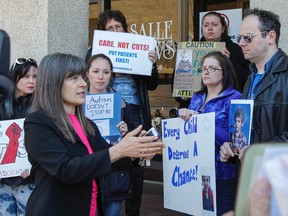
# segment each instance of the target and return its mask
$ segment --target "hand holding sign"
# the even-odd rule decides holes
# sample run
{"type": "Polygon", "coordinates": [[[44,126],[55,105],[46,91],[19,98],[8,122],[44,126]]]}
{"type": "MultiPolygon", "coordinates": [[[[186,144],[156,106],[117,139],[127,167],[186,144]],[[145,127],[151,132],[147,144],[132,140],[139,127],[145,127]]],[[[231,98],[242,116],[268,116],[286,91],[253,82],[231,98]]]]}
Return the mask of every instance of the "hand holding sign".
{"type": "Polygon", "coordinates": [[[155,63],[157,59],[157,55],[156,51],[152,50],[151,49],[148,53],[148,58],[154,63],[155,63]]]}
{"type": "Polygon", "coordinates": [[[198,112],[196,112],[196,111],[184,108],[180,109],[179,110],[179,117],[180,117],[185,121],[189,120],[191,117],[192,116],[198,114],[198,112]]]}

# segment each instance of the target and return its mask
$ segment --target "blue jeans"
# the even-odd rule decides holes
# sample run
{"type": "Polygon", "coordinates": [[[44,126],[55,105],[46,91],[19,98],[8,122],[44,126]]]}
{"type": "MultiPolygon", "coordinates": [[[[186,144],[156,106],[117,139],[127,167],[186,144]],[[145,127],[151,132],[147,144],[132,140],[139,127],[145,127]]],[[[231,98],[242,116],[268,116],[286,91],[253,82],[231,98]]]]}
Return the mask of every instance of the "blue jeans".
{"type": "Polygon", "coordinates": [[[103,215],[108,216],[119,216],[122,205],[122,201],[112,201],[114,202],[109,202],[104,204],[104,210],[105,214],[103,215]]]}
{"type": "Polygon", "coordinates": [[[25,214],[26,205],[29,197],[32,192],[34,188],[34,185],[32,184],[21,185],[14,187],[9,186],[4,184],[0,184],[0,216],[24,216],[25,214]]]}

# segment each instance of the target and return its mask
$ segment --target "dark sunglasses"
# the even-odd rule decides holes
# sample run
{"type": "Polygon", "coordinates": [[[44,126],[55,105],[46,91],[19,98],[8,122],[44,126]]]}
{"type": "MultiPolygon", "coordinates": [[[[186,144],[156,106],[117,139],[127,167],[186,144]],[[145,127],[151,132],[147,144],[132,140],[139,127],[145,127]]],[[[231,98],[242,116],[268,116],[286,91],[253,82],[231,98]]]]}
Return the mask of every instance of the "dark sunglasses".
{"type": "Polygon", "coordinates": [[[266,31],[262,31],[264,32],[261,32],[253,34],[247,34],[239,35],[236,37],[238,44],[243,36],[243,40],[247,43],[251,43],[253,37],[259,35],[263,33],[266,33],[266,31]]]}
{"type": "Polygon", "coordinates": [[[37,61],[31,58],[18,58],[17,60],[16,58],[14,65],[13,63],[12,71],[13,71],[16,65],[17,64],[21,65],[22,64],[29,62],[36,64],[37,64],[37,61]]]}

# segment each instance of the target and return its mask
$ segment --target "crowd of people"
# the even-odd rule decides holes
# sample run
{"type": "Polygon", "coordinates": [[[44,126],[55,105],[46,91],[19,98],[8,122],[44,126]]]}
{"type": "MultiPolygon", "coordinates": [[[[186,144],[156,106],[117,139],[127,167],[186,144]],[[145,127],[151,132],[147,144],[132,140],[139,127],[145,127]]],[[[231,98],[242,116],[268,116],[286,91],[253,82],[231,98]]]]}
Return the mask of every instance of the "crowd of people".
{"type": "MultiPolygon", "coordinates": [[[[153,65],[150,76],[122,74],[113,72],[113,66],[109,57],[103,54],[92,55],[92,49],[88,49],[85,61],[79,57],[70,54],[54,53],[43,57],[39,65],[33,58],[19,58],[12,64],[8,77],[1,77],[0,120],[6,120],[24,118],[25,145],[32,168],[31,173],[26,171],[17,177],[4,178],[0,180],[0,215],[68,215],[110,215],[119,215],[123,200],[127,216],[139,216],[143,189],[143,166],[142,159],[152,159],[158,151],[166,146],[155,137],[144,136],[146,132],[151,126],[151,114],[148,95],[148,90],[155,90],[158,85],[157,55],[155,50],[150,50],[147,57],[153,65]],[[116,146],[106,141],[93,121],[85,117],[83,109],[86,94],[98,94],[108,92],[121,92],[121,120],[116,126],[123,137],[116,146]],[[128,173],[132,193],[128,197],[117,194],[112,198],[106,200],[104,194],[104,179],[110,183],[114,180],[112,174],[118,171],[128,173]],[[6,83],[13,82],[13,89],[6,83]]],[[[278,16],[272,12],[255,8],[247,10],[240,26],[240,34],[237,38],[239,44],[233,43],[228,34],[227,24],[218,12],[209,12],[202,18],[201,27],[203,37],[199,40],[204,41],[226,42],[226,48],[224,52],[213,51],[203,56],[199,70],[201,77],[201,88],[191,99],[179,98],[184,104],[179,111],[179,116],[186,121],[193,115],[204,113],[215,112],[215,156],[216,178],[216,207],[214,204],[213,193],[209,185],[210,176],[202,176],[203,186],[203,206],[210,211],[217,209],[217,216],[234,210],[239,169],[248,147],[241,148],[237,157],[231,147],[229,123],[230,103],[231,99],[254,99],[254,110],[252,120],[251,144],[269,142],[288,142],[288,127],[286,123],[288,116],[288,95],[286,90],[288,75],[288,57],[278,46],[281,25],[278,16]]],[[[119,10],[106,10],[99,15],[98,30],[128,33],[128,26],[125,16],[119,10]]],[[[245,119],[241,113],[234,118],[241,125],[245,119]]],[[[11,143],[7,144],[7,148],[16,149],[11,143]]],[[[116,179],[116,185],[121,182],[116,179]]]]}

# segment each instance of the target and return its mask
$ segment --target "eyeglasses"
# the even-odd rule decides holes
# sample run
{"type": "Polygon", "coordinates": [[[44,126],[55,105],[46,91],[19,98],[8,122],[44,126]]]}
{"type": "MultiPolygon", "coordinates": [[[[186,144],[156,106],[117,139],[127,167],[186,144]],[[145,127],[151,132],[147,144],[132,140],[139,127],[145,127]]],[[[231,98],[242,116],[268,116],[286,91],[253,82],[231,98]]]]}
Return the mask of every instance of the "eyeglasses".
{"type": "Polygon", "coordinates": [[[14,65],[13,63],[12,71],[13,71],[16,65],[17,64],[21,65],[22,64],[26,64],[24,63],[30,62],[36,64],[37,64],[37,61],[31,58],[18,58],[17,60],[16,58],[14,65]]]}
{"type": "Polygon", "coordinates": [[[252,34],[248,34],[238,35],[237,38],[236,37],[238,44],[243,36],[244,41],[247,43],[251,43],[253,37],[259,35],[263,33],[265,33],[268,31],[263,31],[258,33],[252,34]]]}
{"type": "Polygon", "coordinates": [[[114,26],[110,26],[105,30],[109,31],[120,32],[118,31],[124,27],[121,25],[116,25],[114,26]]]}
{"type": "Polygon", "coordinates": [[[207,71],[209,74],[212,73],[216,72],[218,70],[222,71],[222,69],[221,69],[210,67],[206,68],[199,68],[198,71],[200,73],[205,73],[207,71]]]}

